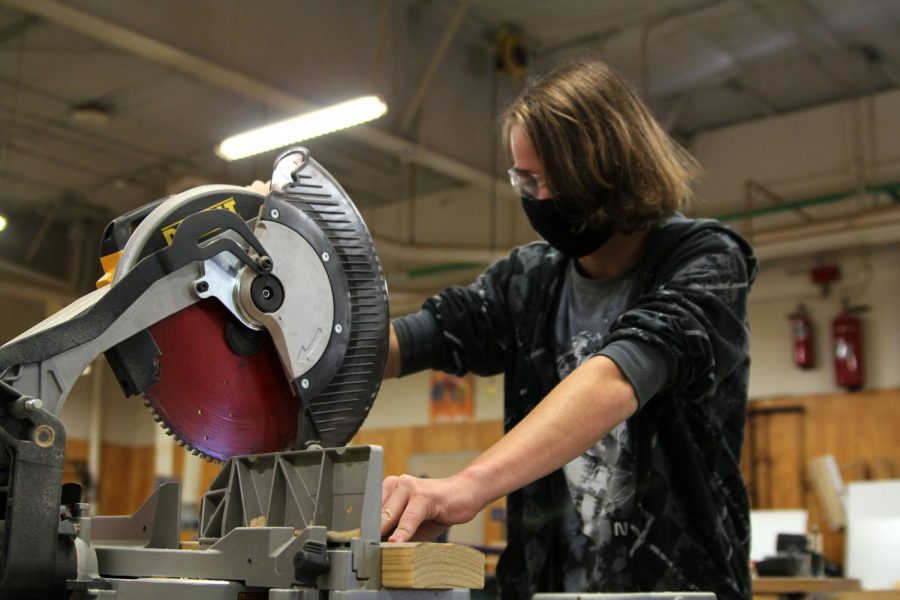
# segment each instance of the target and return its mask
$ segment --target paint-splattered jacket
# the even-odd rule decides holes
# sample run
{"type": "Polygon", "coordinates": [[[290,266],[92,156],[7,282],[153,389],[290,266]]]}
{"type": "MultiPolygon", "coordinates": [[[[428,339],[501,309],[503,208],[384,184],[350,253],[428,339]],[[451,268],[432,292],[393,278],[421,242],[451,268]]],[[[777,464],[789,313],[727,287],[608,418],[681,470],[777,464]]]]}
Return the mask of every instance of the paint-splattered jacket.
{"type": "MultiPolygon", "coordinates": [[[[633,582],[632,590],[587,590],[608,592],[712,590],[721,598],[749,598],[749,506],[739,467],[746,407],[749,364],[746,300],[758,266],[749,246],[736,233],[712,220],[691,220],[679,215],[656,224],[648,237],[644,255],[636,269],[635,289],[629,307],[611,327],[605,343],[631,339],[637,352],[648,343],[666,358],[670,377],[663,390],[627,421],[637,456],[635,508],[629,520],[619,526],[629,534],[617,538],[629,547],[629,568],[633,582]]],[[[542,241],[515,249],[508,258],[493,264],[472,286],[451,288],[427,300],[421,313],[408,318],[398,327],[404,372],[430,367],[458,374],[470,371],[482,375],[505,373],[505,428],[512,429],[558,382],[554,353],[554,318],[568,261],[542,241]]],[[[504,598],[528,598],[538,591],[561,591],[563,552],[559,551],[561,522],[571,498],[561,469],[508,496],[508,545],[497,570],[504,598]]]]}

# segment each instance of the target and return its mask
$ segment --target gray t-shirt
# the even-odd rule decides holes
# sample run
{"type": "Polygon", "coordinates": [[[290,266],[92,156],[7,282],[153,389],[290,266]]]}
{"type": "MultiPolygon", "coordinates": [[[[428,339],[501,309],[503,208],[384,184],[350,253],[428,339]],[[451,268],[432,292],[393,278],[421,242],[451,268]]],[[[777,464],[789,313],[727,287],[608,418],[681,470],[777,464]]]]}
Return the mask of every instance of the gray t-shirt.
{"type": "MultiPolygon", "coordinates": [[[[631,577],[627,570],[627,544],[611,543],[617,534],[625,535],[624,527],[616,525],[617,517],[631,513],[634,496],[634,452],[629,435],[627,423],[623,422],[584,454],[565,465],[564,469],[574,509],[567,517],[564,529],[566,556],[564,583],[566,592],[579,592],[590,589],[630,589],[631,577]]],[[[562,380],[586,360],[598,354],[604,345],[604,338],[613,323],[626,309],[634,286],[634,271],[611,278],[590,279],[578,272],[573,261],[566,274],[556,322],[557,370],[562,380]]]]}

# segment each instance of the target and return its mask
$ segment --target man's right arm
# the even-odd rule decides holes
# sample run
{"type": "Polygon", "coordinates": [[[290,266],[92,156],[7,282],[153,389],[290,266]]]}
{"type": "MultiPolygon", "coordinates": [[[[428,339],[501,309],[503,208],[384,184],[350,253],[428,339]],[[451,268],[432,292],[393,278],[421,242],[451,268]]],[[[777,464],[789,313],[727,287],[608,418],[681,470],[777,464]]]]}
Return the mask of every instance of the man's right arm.
{"type": "Polygon", "coordinates": [[[506,363],[508,331],[506,299],[511,259],[507,258],[494,263],[470,286],[452,286],[430,297],[418,312],[391,321],[388,359],[383,378],[398,377],[428,369],[434,369],[460,375],[471,372],[481,375],[492,375],[502,371],[506,363]]]}
{"type": "Polygon", "coordinates": [[[395,378],[399,376],[401,371],[401,356],[399,343],[393,323],[391,323],[389,337],[388,356],[383,379],[395,378]]]}

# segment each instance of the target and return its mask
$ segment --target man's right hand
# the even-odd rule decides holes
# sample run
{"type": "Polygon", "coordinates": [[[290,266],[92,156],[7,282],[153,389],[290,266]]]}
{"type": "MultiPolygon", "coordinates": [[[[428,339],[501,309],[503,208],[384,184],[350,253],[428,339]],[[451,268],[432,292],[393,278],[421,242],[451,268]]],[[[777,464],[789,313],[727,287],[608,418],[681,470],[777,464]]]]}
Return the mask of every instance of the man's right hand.
{"type": "Polygon", "coordinates": [[[384,481],[382,492],[381,535],[390,542],[423,541],[433,540],[450,526],[471,521],[488,502],[480,493],[480,488],[471,469],[467,469],[448,478],[436,479],[417,478],[408,475],[387,477],[384,481]]]}
{"type": "Polygon", "coordinates": [[[259,193],[267,195],[271,190],[271,186],[269,181],[265,182],[259,180],[255,180],[251,185],[245,186],[246,188],[259,193]]]}

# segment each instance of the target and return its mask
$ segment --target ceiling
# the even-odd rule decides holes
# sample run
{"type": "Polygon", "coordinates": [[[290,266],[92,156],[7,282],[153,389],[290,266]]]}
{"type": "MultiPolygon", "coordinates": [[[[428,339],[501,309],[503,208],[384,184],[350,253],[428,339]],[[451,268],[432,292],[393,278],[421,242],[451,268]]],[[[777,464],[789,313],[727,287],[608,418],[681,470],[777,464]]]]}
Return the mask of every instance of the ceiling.
{"type": "Polygon", "coordinates": [[[532,73],[563,60],[588,54],[603,56],[632,82],[668,129],[683,139],[713,128],[900,86],[900,2],[889,0],[532,0],[153,0],[0,0],[0,211],[19,221],[0,239],[0,264],[36,270],[77,288],[87,287],[93,274],[82,265],[95,260],[95,249],[61,253],[74,239],[94,240],[108,218],[200,182],[244,183],[267,178],[275,152],[229,163],[214,155],[214,146],[225,137],[274,119],[372,92],[384,97],[391,111],[378,122],[306,143],[362,207],[371,207],[454,188],[492,186],[506,166],[496,135],[495,117],[523,82],[496,69],[496,35],[504,28],[521,35],[532,73]]]}

